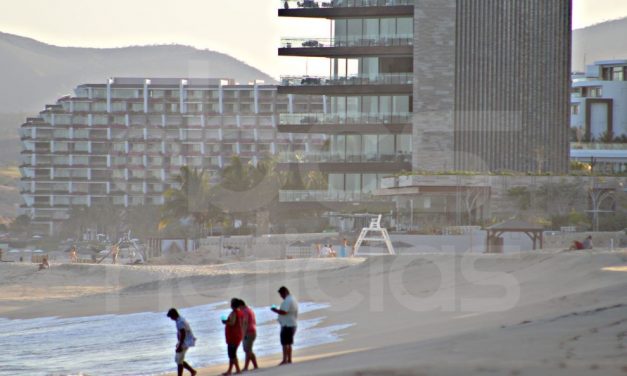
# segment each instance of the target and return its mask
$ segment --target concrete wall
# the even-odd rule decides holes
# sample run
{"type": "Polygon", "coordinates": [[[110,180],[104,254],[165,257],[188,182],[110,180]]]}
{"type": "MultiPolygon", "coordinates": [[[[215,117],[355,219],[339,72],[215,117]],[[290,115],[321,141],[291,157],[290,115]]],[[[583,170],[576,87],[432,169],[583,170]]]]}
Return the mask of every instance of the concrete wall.
{"type": "Polygon", "coordinates": [[[462,170],[485,171],[509,170],[566,172],[568,168],[568,152],[571,33],[571,0],[416,0],[414,15],[414,74],[413,169],[428,171],[462,170]]]}
{"type": "Polygon", "coordinates": [[[217,237],[208,237],[199,241],[200,245],[200,251],[208,253],[217,258],[232,257],[250,257],[258,259],[278,259],[285,258],[287,247],[291,244],[300,241],[306,242],[315,240],[340,237],[338,233],[312,233],[308,234],[290,234],[264,235],[259,237],[247,236],[217,237]],[[230,252],[229,247],[232,249],[237,248],[240,252],[230,252]]]}
{"type": "Polygon", "coordinates": [[[453,157],[454,139],[453,116],[455,92],[455,12],[456,0],[416,0],[414,15],[414,52],[413,127],[413,170],[441,171],[453,169],[453,157]]]}

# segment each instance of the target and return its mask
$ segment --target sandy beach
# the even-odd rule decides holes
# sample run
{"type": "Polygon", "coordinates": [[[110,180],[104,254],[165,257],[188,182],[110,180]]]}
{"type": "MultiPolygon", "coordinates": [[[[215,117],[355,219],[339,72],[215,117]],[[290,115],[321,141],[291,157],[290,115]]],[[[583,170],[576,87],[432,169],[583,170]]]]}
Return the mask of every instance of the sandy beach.
{"type": "MultiPolygon", "coordinates": [[[[163,265],[143,266],[53,264],[50,270],[37,272],[34,264],[0,263],[0,317],[12,319],[51,317],[78,317],[113,313],[164,312],[172,306],[187,307],[226,301],[235,295],[258,307],[280,303],[276,290],[280,285],[289,286],[298,300],[328,304],[323,325],[353,324],[341,333],[342,341],[295,352],[296,365],[275,368],[279,358],[269,357],[262,360],[263,369],[254,374],[304,375],[627,375],[627,252],[594,250],[586,252],[528,252],[510,255],[443,255],[433,254],[374,257],[366,259],[325,259],[240,262],[220,265],[182,266],[163,265]]],[[[226,366],[202,369],[199,375],[215,375],[224,371],[226,366]]]]}

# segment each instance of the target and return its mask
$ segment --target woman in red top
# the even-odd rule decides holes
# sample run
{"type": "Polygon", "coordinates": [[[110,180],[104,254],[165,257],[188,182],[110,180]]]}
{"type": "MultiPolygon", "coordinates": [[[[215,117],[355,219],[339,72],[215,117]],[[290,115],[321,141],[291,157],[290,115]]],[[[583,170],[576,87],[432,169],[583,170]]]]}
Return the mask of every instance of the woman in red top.
{"type": "Polygon", "coordinates": [[[241,373],[237,357],[237,350],[243,338],[243,330],[242,326],[243,320],[243,314],[239,308],[239,300],[234,297],[231,301],[231,305],[232,311],[227,319],[222,322],[225,324],[225,335],[227,346],[229,361],[229,369],[222,375],[230,375],[234,366],[237,373],[241,373]]]}
{"type": "Polygon", "coordinates": [[[243,331],[244,335],[243,344],[243,348],[246,355],[244,368],[243,371],[247,371],[251,362],[252,362],[254,369],[259,369],[253,349],[254,342],[256,338],[256,317],[254,311],[249,307],[246,304],[243,300],[239,300],[239,309],[243,314],[243,331]]]}

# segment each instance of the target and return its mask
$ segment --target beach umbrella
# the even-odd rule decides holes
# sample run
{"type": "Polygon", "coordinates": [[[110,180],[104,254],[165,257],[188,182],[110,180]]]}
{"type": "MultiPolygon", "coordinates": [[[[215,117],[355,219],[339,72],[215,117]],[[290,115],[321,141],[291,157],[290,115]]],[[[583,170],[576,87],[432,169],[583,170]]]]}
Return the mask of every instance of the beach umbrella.
{"type": "Polygon", "coordinates": [[[44,253],[44,251],[39,249],[35,250],[34,249],[33,253],[44,253]]]}
{"type": "Polygon", "coordinates": [[[23,252],[28,253],[32,253],[32,250],[28,249],[24,249],[23,252]]]}
{"type": "Polygon", "coordinates": [[[21,251],[17,249],[13,249],[8,252],[10,253],[20,253],[21,251]]]}

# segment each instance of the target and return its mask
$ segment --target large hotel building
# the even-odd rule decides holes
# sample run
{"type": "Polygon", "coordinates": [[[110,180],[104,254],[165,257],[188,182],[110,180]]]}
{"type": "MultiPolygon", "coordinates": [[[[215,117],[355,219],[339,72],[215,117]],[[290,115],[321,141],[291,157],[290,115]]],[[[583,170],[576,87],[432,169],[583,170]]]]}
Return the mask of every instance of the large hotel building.
{"type": "MultiPolygon", "coordinates": [[[[296,161],[286,161],[292,169],[317,169],[329,175],[329,191],[344,192],[324,197],[354,197],[351,192],[366,194],[376,189],[382,175],[390,175],[405,170],[432,172],[460,171],[493,172],[503,171],[564,173],[568,171],[569,100],[571,47],[571,0],[341,0],[319,1],[280,1],[279,16],[330,20],[330,34],[325,38],[285,38],[278,55],[328,59],[328,76],[284,77],[278,89],[281,94],[325,95],[329,104],[327,113],[280,114],[280,131],[305,134],[321,132],[330,136],[329,148],[323,153],[313,153],[296,161]]],[[[294,197],[305,199],[307,195],[294,193],[294,197]]],[[[315,201],[318,195],[309,193],[315,201]]]]}
{"type": "Polygon", "coordinates": [[[202,169],[215,174],[228,163],[231,156],[238,155],[245,162],[255,162],[269,155],[308,151],[319,147],[324,140],[318,135],[277,133],[276,112],[322,112],[322,97],[304,96],[297,97],[277,94],[276,85],[237,85],[231,80],[209,79],[163,79],[113,78],[102,84],[86,84],[77,87],[73,96],[66,96],[41,111],[38,117],[28,118],[20,130],[23,147],[21,165],[21,191],[23,199],[22,211],[30,216],[36,233],[51,234],[58,232],[58,225],[68,218],[70,207],[112,205],[124,207],[139,205],[162,204],[164,191],[170,186],[172,176],[183,166],[202,169]]]}
{"type": "MultiPolygon", "coordinates": [[[[569,109],[571,45],[571,0],[281,0],[278,16],[330,21],[330,35],[284,39],[278,51],[280,56],[326,59],[328,76],[282,77],[279,86],[240,86],[208,80],[115,79],[103,85],[78,86],[75,97],[65,97],[22,126],[24,209],[32,215],[34,223],[53,233],[55,223],[66,218],[69,206],[103,204],[128,205],[160,203],[170,175],[184,165],[218,171],[232,153],[254,161],[267,153],[278,154],[281,168],[307,176],[313,171],[322,177],[326,189],[279,192],[283,209],[321,208],[330,211],[388,211],[395,207],[389,200],[373,198],[383,177],[410,170],[429,173],[453,171],[566,173],[569,161],[569,109]]],[[[451,197],[443,197],[440,207],[446,212],[451,206],[451,197]]],[[[451,187],[436,187],[438,191],[451,191],[451,187]]]]}

